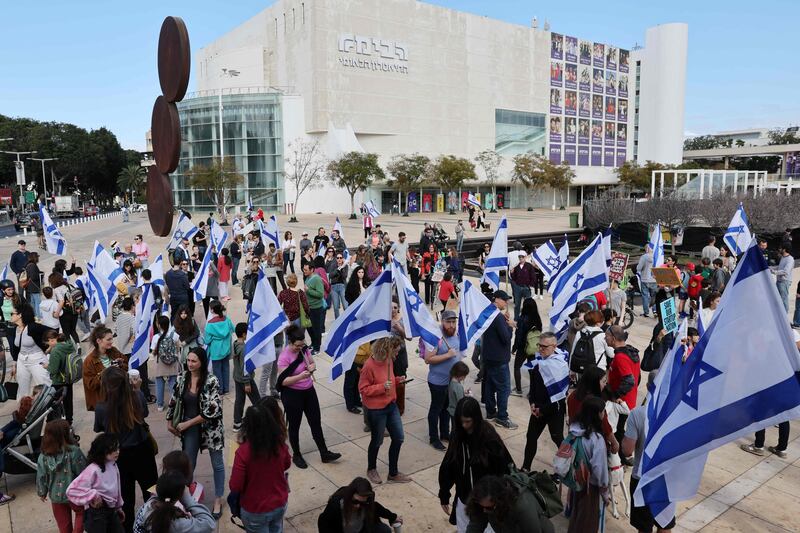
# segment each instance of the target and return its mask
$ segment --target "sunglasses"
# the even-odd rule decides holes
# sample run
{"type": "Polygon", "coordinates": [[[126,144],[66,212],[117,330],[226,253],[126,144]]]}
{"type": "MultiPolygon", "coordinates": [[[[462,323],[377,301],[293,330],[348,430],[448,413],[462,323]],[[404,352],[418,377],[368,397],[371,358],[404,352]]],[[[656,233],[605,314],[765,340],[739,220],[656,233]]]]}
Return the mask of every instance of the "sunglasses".
{"type": "Polygon", "coordinates": [[[336,259],[343,259],[343,256],[336,256],[336,259]]]}
{"type": "Polygon", "coordinates": [[[557,345],[549,344],[542,344],[540,343],[536,345],[541,349],[552,347],[554,347],[557,345]]]}
{"type": "Polygon", "coordinates": [[[367,498],[366,500],[359,500],[354,497],[353,497],[351,501],[352,505],[358,507],[359,507],[363,505],[369,505],[371,502],[371,498],[367,498]]]}
{"type": "Polygon", "coordinates": [[[182,262],[179,264],[182,266],[188,266],[188,262],[184,262],[186,261],[182,262]]]}

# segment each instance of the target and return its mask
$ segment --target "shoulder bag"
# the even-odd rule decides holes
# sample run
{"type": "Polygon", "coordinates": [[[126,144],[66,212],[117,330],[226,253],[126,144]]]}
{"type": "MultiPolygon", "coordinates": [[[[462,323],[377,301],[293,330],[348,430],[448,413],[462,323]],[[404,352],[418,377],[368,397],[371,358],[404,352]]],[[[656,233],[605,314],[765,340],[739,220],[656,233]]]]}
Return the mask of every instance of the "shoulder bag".
{"type": "Polygon", "coordinates": [[[297,296],[298,300],[299,312],[300,323],[301,327],[306,329],[311,328],[312,324],[310,319],[305,312],[305,311],[301,295],[304,295],[303,291],[298,291],[297,296]]]}

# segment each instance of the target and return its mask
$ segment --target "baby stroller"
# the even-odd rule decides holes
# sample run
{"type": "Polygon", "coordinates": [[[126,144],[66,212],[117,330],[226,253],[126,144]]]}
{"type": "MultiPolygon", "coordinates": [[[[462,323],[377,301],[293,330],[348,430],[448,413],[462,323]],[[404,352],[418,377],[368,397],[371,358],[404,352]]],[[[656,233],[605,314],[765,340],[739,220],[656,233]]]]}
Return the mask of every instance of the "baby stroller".
{"type": "Polygon", "coordinates": [[[41,449],[41,439],[45,423],[50,420],[61,417],[61,393],[48,384],[36,398],[18,432],[4,445],[2,450],[4,465],[3,471],[8,474],[26,474],[35,473],[37,468],[37,462],[41,449]]]}

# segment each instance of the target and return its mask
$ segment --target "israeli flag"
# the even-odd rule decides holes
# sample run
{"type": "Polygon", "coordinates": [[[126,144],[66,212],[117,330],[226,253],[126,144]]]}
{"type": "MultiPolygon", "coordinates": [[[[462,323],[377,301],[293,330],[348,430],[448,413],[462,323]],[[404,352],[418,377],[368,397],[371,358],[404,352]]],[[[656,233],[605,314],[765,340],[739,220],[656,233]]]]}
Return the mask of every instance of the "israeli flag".
{"type": "Polygon", "coordinates": [[[729,283],[713,320],[685,363],[681,364],[677,354],[665,359],[647,409],[644,451],[640,468],[641,479],[634,496],[635,505],[648,505],[657,522],[663,526],[673,517],[676,502],[694,497],[700,482],[706,455],[712,450],[732,441],[781,422],[800,418],[800,356],[779,295],[767,265],[755,242],[751,241],[729,283]]]}
{"type": "Polygon", "coordinates": [[[552,291],[557,283],[557,278],[566,268],[568,264],[569,252],[568,238],[565,233],[563,242],[558,251],[558,263],[554,273],[550,276],[548,288],[548,291],[552,291]]]}
{"type": "Polygon", "coordinates": [[[343,230],[342,231],[342,226],[338,217],[338,215],[335,220],[335,222],[333,226],[332,231],[338,231],[339,235],[342,239],[344,239],[343,230]]]}
{"type": "Polygon", "coordinates": [[[203,259],[194,279],[191,286],[194,296],[194,301],[200,301],[206,297],[208,280],[210,273],[210,265],[212,254],[212,248],[208,247],[203,257],[203,259]]]}
{"type": "Polygon", "coordinates": [[[368,200],[364,205],[371,217],[377,217],[381,215],[380,211],[377,209],[372,200],[368,200]]]}
{"type": "Polygon", "coordinates": [[[149,356],[149,351],[151,335],[151,327],[155,314],[155,304],[151,285],[147,283],[144,287],[136,309],[134,342],[129,362],[131,368],[138,369],[141,365],[145,364],[149,356]]]}
{"type": "MultiPolygon", "coordinates": [[[[163,257],[160,253],[155,260],[148,267],[151,273],[151,283],[163,287],[165,287],[163,264],[163,257]]],[[[137,283],[137,287],[141,287],[145,285],[143,277],[139,276],[137,283]]]]}
{"type": "Polygon", "coordinates": [[[254,207],[253,205],[252,198],[249,194],[248,197],[247,211],[250,212],[254,211],[254,207]]]}
{"type": "Polygon", "coordinates": [[[603,249],[606,259],[606,266],[610,267],[612,259],[612,245],[611,241],[612,233],[611,226],[607,227],[602,233],[602,239],[603,249]]]}
{"type": "Polygon", "coordinates": [[[480,289],[466,279],[463,284],[464,289],[459,306],[458,333],[459,337],[459,350],[463,352],[469,349],[486,330],[499,313],[499,309],[481,293],[480,289]]]}
{"type": "Polygon", "coordinates": [[[749,222],[741,202],[729,225],[723,238],[724,241],[734,256],[738,257],[746,250],[752,240],[752,235],[749,228],[749,222]]]}
{"type": "Polygon", "coordinates": [[[477,199],[474,194],[470,192],[467,197],[467,203],[476,207],[481,208],[481,204],[480,203],[477,199]]]}
{"type": "Polygon", "coordinates": [[[508,224],[504,215],[499,224],[489,254],[486,259],[483,276],[481,281],[489,284],[494,290],[498,290],[500,285],[500,280],[499,273],[508,270],[508,245],[507,240],[508,224]]]}
{"type": "Polygon", "coordinates": [[[65,238],[54,223],[49,213],[41,203],[39,206],[39,213],[43,227],[46,246],[48,252],[55,255],[66,255],[67,243],[65,238]]]}
{"type": "Polygon", "coordinates": [[[335,380],[351,367],[357,348],[362,344],[391,334],[392,292],[392,269],[386,269],[376,279],[334,322],[330,327],[321,350],[327,353],[333,358],[331,370],[331,381],[335,380]]]}
{"type": "Polygon", "coordinates": [[[413,289],[409,280],[403,271],[402,265],[397,260],[393,260],[392,269],[392,275],[397,291],[399,306],[404,316],[403,323],[406,338],[420,337],[425,344],[426,351],[432,350],[438,345],[442,335],[441,327],[431,314],[428,308],[417,292],[413,289]]]}
{"type": "Polygon", "coordinates": [[[531,255],[532,260],[543,274],[543,275],[546,280],[551,278],[554,274],[558,272],[561,262],[558,251],[550,239],[546,243],[536,248],[531,255]]]}
{"type": "Polygon", "coordinates": [[[550,291],[553,297],[553,305],[549,313],[551,329],[557,336],[560,343],[568,331],[569,316],[575,309],[577,302],[608,287],[608,278],[602,241],[602,237],[598,235],[586,249],[573,261],[569,264],[556,280],[555,284],[551,283],[550,291]]]}
{"type": "Polygon", "coordinates": [[[660,223],[657,223],[654,228],[648,245],[653,251],[653,268],[664,266],[664,252],[663,235],[661,230],[660,223]]]}
{"type": "Polygon", "coordinates": [[[86,296],[91,296],[90,307],[91,312],[99,311],[101,320],[105,320],[117,296],[116,284],[126,276],[119,265],[97,240],[95,241],[92,255],[87,263],[87,280],[90,288],[86,296]]]}
{"type": "Polygon", "coordinates": [[[210,244],[216,249],[217,253],[220,253],[228,239],[228,234],[226,230],[221,227],[221,225],[212,219],[211,224],[209,235],[210,240],[210,244]]]}
{"type": "Polygon", "coordinates": [[[318,257],[325,257],[327,248],[323,241],[322,243],[321,241],[317,254],[318,257]]]}
{"type": "Polygon", "coordinates": [[[8,263],[6,263],[1,273],[0,274],[0,281],[10,279],[8,276],[8,269],[9,271],[8,263]]]}
{"type": "Polygon", "coordinates": [[[556,349],[555,353],[545,359],[537,352],[535,358],[523,364],[523,367],[529,370],[538,369],[548,393],[552,403],[556,403],[562,399],[566,398],[570,382],[569,371],[569,366],[567,361],[568,355],[566,351],[560,349],[556,349]]]}
{"type": "Polygon", "coordinates": [[[167,249],[174,249],[181,243],[182,238],[191,239],[198,230],[198,229],[185,214],[186,213],[181,212],[175,229],[167,246],[167,249]]]}
{"type": "Polygon", "coordinates": [[[698,308],[697,319],[696,323],[698,332],[700,337],[702,337],[706,329],[706,325],[703,321],[703,311],[702,313],[703,306],[703,302],[702,297],[698,297],[698,308]]]}
{"type": "Polygon", "coordinates": [[[262,239],[264,235],[270,240],[264,242],[267,247],[269,241],[273,242],[275,244],[276,250],[280,250],[280,241],[278,224],[276,215],[272,214],[263,226],[262,233],[262,239]]]}
{"type": "Polygon", "coordinates": [[[263,270],[259,269],[258,279],[249,311],[248,322],[248,331],[244,349],[244,366],[247,373],[253,372],[256,368],[276,360],[274,337],[285,329],[290,323],[275,295],[263,270]]]}

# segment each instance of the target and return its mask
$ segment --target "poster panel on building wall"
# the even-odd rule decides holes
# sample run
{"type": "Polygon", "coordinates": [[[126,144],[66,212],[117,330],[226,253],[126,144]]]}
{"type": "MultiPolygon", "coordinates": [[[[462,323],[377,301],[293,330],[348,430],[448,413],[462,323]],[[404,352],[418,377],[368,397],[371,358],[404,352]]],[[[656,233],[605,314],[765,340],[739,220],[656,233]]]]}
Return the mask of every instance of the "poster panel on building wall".
{"type": "Polygon", "coordinates": [[[550,88],[550,114],[562,114],[562,91],[557,88],[550,88]]]}
{"type": "Polygon", "coordinates": [[[596,67],[603,68],[605,65],[604,49],[604,45],[600,43],[593,43],[593,65],[596,67]]]}
{"type": "Polygon", "coordinates": [[[419,209],[418,200],[418,192],[409,192],[407,199],[407,211],[412,213],[416,213],[419,209]]]}
{"type": "Polygon", "coordinates": [[[620,74],[618,78],[617,88],[617,92],[619,96],[624,97],[628,96],[628,74],[620,74]]]}
{"type": "Polygon", "coordinates": [[[564,114],[573,117],[577,115],[577,93],[574,91],[566,90],[564,94],[564,114]]]}
{"type": "Polygon", "coordinates": [[[616,133],[615,128],[615,122],[604,122],[604,140],[606,145],[615,146],[615,137],[616,133]]]}
{"type": "Polygon", "coordinates": [[[476,192],[474,195],[476,199],[479,204],[481,203],[482,196],[480,192],[476,192]]]}
{"type": "Polygon", "coordinates": [[[628,50],[620,49],[619,52],[619,71],[625,73],[629,73],[629,57],[630,53],[628,50]]]}
{"type": "Polygon", "coordinates": [[[422,198],[422,212],[432,212],[433,208],[433,197],[431,193],[423,193],[422,198]]]}
{"type": "Polygon", "coordinates": [[[563,35],[556,33],[551,33],[551,58],[561,60],[563,59],[563,35]]]}
{"type": "Polygon", "coordinates": [[[615,163],[615,157],[616,155],[614,147],[604,147],[604,166],[609,167],[613,167],[615,163]]]}
{"type": "Polygon", "coordinates": [[[592,119],[603,119],[603,96],[595,94],[592,97],[592,119]]]}
{"type": "Polygon", "coordinates": [[[578,119],[578,144],[589,144],[590,132],[590,119],[578,119]]]}
{"type": "Polygon", "coordinates": [[[469,191],[462,191],[461,194],[461,201],[460,206],[462,210],[466,211],[466,209],[468,204],[467,202],[469,194],[469,191]]]}
{"type": "Polygon", "coordinates": [[[564,160],[570,165],[576,165],[576,145],[564,145],[564,160]]]}
{"type": "Polygon", "coordinates": [[[580,144],[577,148],[578,157],[577,160],[577,166],[589,166],[589,158],[590,148],[587,146],[580,146],[580,144]]]}
{"type": "Polygon", "coordinates": [[[562,156],[561,145],[555,144],[551,144],[549,150],[549,159],[551,163],[558,164],[562,164],[562,156]]]}
{"type": "Polygon", "coordinates": [[[551,116],[550,121],[550,139],[549,139],[551,143],[560,143],[562,139],[562,117],[558,116],[551,116]]]}
{"type": "Polygon", "coordinates": [[[614,120],[616,117],[616,98],[606,96],[605,101],[605,116],[606,120],[614,120]]]}
{"type": "Polygon", "coordinates": [[[591,94],[580,92],[578,99],[578,113],[580,117],[590,118],[591,114],[591,94]]]}
{"type": "Polygon", "coordinates": [[[565,143],[569,143],[574,144],[576,141],[577,131],[577,127],[576,118],[572,117],[566,117],[564,120],[564,137],[565,143]]]}
{"type": "Polygon", "coordinates": [[[602,166],[602,146],[591,146],[591,166],[602,166]]]}
{"type": "Polygon", "coordinates": [[[616,73],[612,71],[606,71],[606,81],[605,86],[606,90],[606,94],[616,95],[617,81],[616,77],[616,73]]]}
{"type": "Polygon", "coordinates": [[[618,149],[616,152],[616,164],[615,166],[619,167],[623,165],[625,163],[626,159],[626,150],[624,149],[618,149]]]}
{"type": "Polygon", "coordinates": [[[451,191],[447,193],[447,210],[458,210],[459,208],[458,197],[456,191],[451,191]]]}
{"type": "Polygon", "coordinates": [[[627,136],[628,132],[626,123],[618,123],[617,126],[616,136],[617,146],[620,147],[627,147],[627,136]]]}
{"type": "Polygon", "coordinates": [[[618,99],[617,106],[618,117],[617,117],[619,121],[627,122],[628,118],[628,100],[624,99],[618,99]]]}
{"type": "Polygon", "coordinates": [[[602,121],[598,120],[592,120],[591,127],[591,144],[595,144],[599,145],[602,144],[603,130],[603,125],[602,121]]]}
{"type": "Polygon", "coordinates": [[[785,174],[788,176],[794,176],[800,173],[800,155],[797,151],[786,155],[786,170],[785,174]]]}
{"type": "Polygon", "coordinates": [[[578,39],[574,37],[566,36],[565,39],[565,60],[568,62],[576,63],[578,58],[578,39]]]}
{"type": "Polygon", "coordinates": [[[565,88],[573,90],[577,88],[578,71],[578,66],[575,64],[571,64],[567,63],[564,67],[564,84],[565,88]]]}
{"type": "Polygon", "coordinates": [[[437,193],[436,198],[436,211],[439,212],[444,212],[445,210],[445,195],[442,193],[437,193]]]}
{"type": "Polygon", "coordinates": [[[580,65],[579,80],[579,89],[582,91],[590,91],[591,89],[592,76],[591,67],[580,65]]]}
{"type": "Polygon", "coordinates": [[[592,90],[597,93],[604,93],[604,86],[605,82],[604,77],[604,73],[603,69],[595,68],[593,70],[593,77],[592,90]]]}
{"type": "Polygon", "coordinates": [[[557,87],[561,87],[563,83],[563,63],[555,61],[551,61],[550,70],[550,80],[551,86],[557,87]]]}
{"type": "Polygon", "coordinates": [[[617,48],[609,45],[606,49],[606,68],[612,70],[617,70],[617,52],[618,52],[617,48]]]}
{"type": "Polygon", "coordinates": [[[592,65],[592,41],[585,41],[581,40],[579,44],[579,62],[583,65],[592,65]]]}

